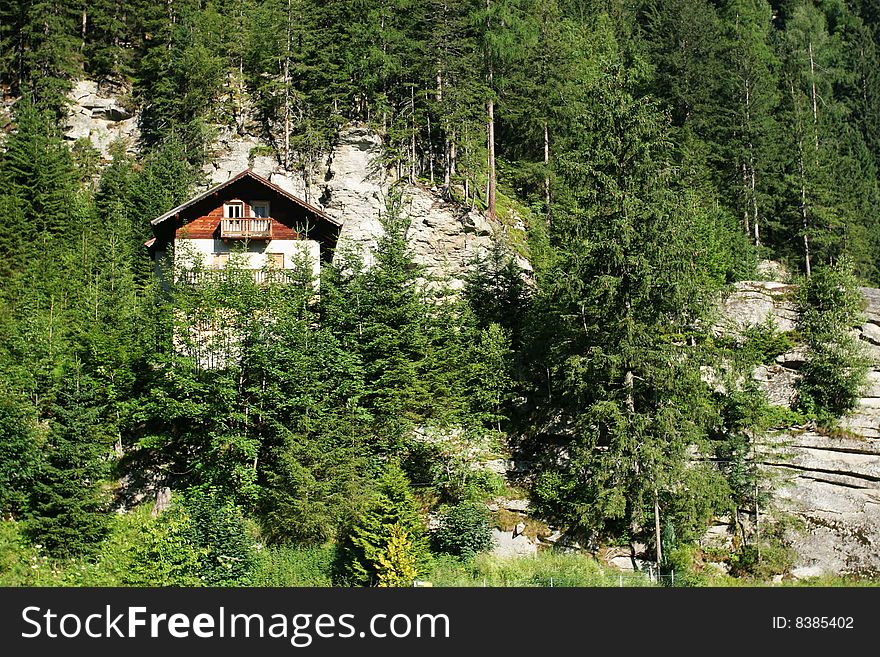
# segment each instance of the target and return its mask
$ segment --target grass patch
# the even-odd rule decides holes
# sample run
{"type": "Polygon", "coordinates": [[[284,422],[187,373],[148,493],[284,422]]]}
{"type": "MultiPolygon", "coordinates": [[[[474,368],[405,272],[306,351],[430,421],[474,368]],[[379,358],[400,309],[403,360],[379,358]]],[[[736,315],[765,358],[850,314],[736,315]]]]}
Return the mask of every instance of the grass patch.
{"type": "Polygon", "coordinates": [[[252,578],[253,586],[262,587],[329,587],[333,585],[332,578],[333,563],[335,558],[335,546],[331,544],[320,546],[308,547],[278,546],[264,547],[258,554],[256,566],[252,578]]]}
{"type": "Polygon", "coordinates": [[[503,558],[481,553],[469,561],[448,557],[437,557],[432,562],[425,577],[436,587],[604,587],[629,586],[652,586],[648,578],[639,573],[619,573],[603,566],[591,556],[543,551],[533,558],[503,558]]]}

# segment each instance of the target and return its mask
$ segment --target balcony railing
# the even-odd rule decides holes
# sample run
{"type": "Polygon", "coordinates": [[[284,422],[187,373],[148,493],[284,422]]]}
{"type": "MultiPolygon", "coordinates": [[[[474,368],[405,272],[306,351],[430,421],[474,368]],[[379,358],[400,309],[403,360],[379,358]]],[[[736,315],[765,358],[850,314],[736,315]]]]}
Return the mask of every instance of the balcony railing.
{"type": "Polygon", "coordinates": [[[275,269],[259,269],[255,270],[243,269],[232,270],[218,269],[203,269],[199,270],[183,269],[178,272],[177,281],[192,284],[219,283],[242,281],[249,278],[258,285],[273,284],[284,284],[298,281],[295,270],[275,269]]]}
{"type": "Polygon", "coordinates": [[[271,218],[223,218],[221,224],[221,238],[226,239],[271,239],[271,218]]]}

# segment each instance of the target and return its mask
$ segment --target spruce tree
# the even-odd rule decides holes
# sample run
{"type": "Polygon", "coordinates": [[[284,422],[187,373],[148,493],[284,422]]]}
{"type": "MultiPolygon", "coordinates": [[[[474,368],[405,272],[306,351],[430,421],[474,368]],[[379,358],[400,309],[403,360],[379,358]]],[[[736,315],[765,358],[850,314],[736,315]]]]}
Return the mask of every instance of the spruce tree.
{"type": "Polygon", "coordinates": [[[257,509],[264,537],[274,542],[319,543],[332,539],[363,495],[363,472],[367,466],[363,431],[370,418],[360,404],[364,393],[362,368],[357,353],[346,349],[330,327],[328,315],[334,310],[332,281],[326,279],[321,285],[321,315],[316,314],[316,301],[309,288],[299,288],[296,283],[279,287],[275,292],[278,296],[270,306],[274,319],[251,363],[256,409],[262,416],[265,438],[258,466],[261,490],[257,509]]]}
{"type": "Polygon", "coordinates": [[[555,223],[558,264],[540,284],[549,298],[551,357],[556,391],[572,418],[573,437],[566,441],[568,458],[547,462],[535,486],[540,509],[574,528],[604,535],[652,537],[660,561],[660,531],[665,513],[681,503],[683,492],[678,483],[686,471],[689,450],[703,443],[703,416],[708,406],[695,358],[687,346],[711,289],[701,270],[703,254],[693,239],[685,205],[671,191],[665,118],[650,101],[632,96],[636,80],[612,51],[605,54],[604,72],[593,91],[594,101],[581,118],[582,146],[562,159],[562,173],[575,201],[555,223]]]}
{"type": "Polygon", "coordinates": [[[799,328],[809,349],[802,371],[803,379],[799,388],[798,406],[828,426],[835,424],[838,418],[855,408],[866,380],[870,360],[858,340],[851,335],[852,328],[861,324],[864,300],[852,272],[852,265],[847,259],[832,266],[819,267],[799,290],[800,321],[799,328]]]}
{"type": "Polygon", "coordinates": [[[337,575],[340,582],[349,585],[374,586],[383,585],[380,576],[393,585],[407,584],[400,581],[400,576],[417,574],[427,555],[427,541],[424,524],[418,512],[407,478],[396,462],[390,461],[385,466],[382,474],[375,486],[375,497],[346,531],[340,544],[337,563],[337,575]]]}
{"type": "Polygon", "coordinates": [[[25,531],[32,542],[42,545],[55,558],[93,554],[109,530],[107,479],[112,434],[108,435],[102,415],[103,400],[99,397],[94,383],[86,377],[74,376],[69,379],[52,408],[46,448],[35,480],[29,491],[25,531]]]}
{"type": "Polygon", "coordinates": [[[365,387],[364,404],[374,416],[374,432],[385,449],[398,450],[409,433],[425,416],[432,397],[424,376],[428,344],[425,326],[427,310],[417,277],[418,270],[412,261],[405,238],[405,224],[398,207],[392,205],[384,223],[385,231],[378,244],[374,255],[375,261],[358,282],[360,297],[355,300],[359,314],[354,318],[360,357],[363,363],[365,387]]]}

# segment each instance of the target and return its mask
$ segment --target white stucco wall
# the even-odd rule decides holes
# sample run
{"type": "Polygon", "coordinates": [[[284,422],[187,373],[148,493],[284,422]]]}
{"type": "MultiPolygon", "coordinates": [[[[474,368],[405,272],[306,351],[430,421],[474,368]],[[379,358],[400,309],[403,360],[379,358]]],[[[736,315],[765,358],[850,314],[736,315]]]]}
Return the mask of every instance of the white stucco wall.
{"type": "Polygon", "coordinates": [[[247,251],[242,251],[243,242],[227,241],[216,239],[177,239],[175,251],[175,261],[177,265],[190,266],[194,264],[193,258],[199,257],[204,267],[211,269],[214,254],[240,254],[232,257],[241,257],[246,268],[258,270],[267,265],[267,254],[284,254],[283,269],[295,269],[300,260],[305,259],[311,267],[313,277],[317,280],[320,274],[320,244],[314,240],[271,240],[267,242],[252,240],[247,242],[247,251]]]}

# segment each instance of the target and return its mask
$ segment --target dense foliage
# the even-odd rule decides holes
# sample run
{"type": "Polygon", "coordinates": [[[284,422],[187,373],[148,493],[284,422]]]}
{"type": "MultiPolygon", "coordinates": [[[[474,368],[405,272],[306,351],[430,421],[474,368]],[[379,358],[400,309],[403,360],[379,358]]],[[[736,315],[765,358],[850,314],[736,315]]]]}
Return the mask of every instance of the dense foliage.
{"type": "MultiPolygon", "coordinates": [[[[760,433],[796,419],[829,424],[854,405],[867,363],[848,334],[860,311],[857,285],[880,283],[880,18],[871,3],[836,0],[500,0],[424,1],[208,0],[57,2],[26,0],[0,6],[0,97],[4,102],[0,166],[0,513],[15,524],[8,541],[23,552],[99,564],[107,582],[144,585],[261,583],[259,572],[292,568],[274,550],[307,548],[335,569],[336,582],[398,586],[427,571],[426,512],[446,509],[433,548],[467,557],[488,547],[480,504],[504,491],[504,481],[472,466],[471,455],[508,443],[536,467],[532,501],[545,518],[596,543],[645,542],[663,564],[682,559],[712,517],[732,510],[762,513],[770,493],[752,461],[760,433]],[[363,122],[383,135],[385,164],[402,180],[435,187],[444,198],[485,212],[535,269],[525,278],[504,246],[476,262],[459,297],[416,267],[406,246],[407,219],[397,191],[390,197],[372,267],[353,255],[325,268],[318,282],[297,270],[293,284],[260,286],[231,259],[225,278],[159,288],[144,248],[150,220],[193,194],[217,130],[258,131],[279,163],[308,186],[343,124],[363,122]],[[729,346],[710,334],[709,309],[726,283],[756,275],[758,262],[772,257],[802,277],[798,334],[781,336],[768,326],[729,346]],[[139,110],[141,135],[136,157],[117,144],[107,162],[88,144],[67,145],[60,131],[72,82],[84,76],[125,91],[125,102],[139,110]],[[741,375],[801,341],[808,353],[796,411],[774,409],[741,375]],[[154,518],[145,507],[118,519],[113,511],[166,484],[175,490],[170,508],[154,518]],[[725,392],[706,382],[705,365],[716,366],[725,392]]],[[[741,571],[761,572],[759,548],[745,545],[739,554],[741,571]]]]}

